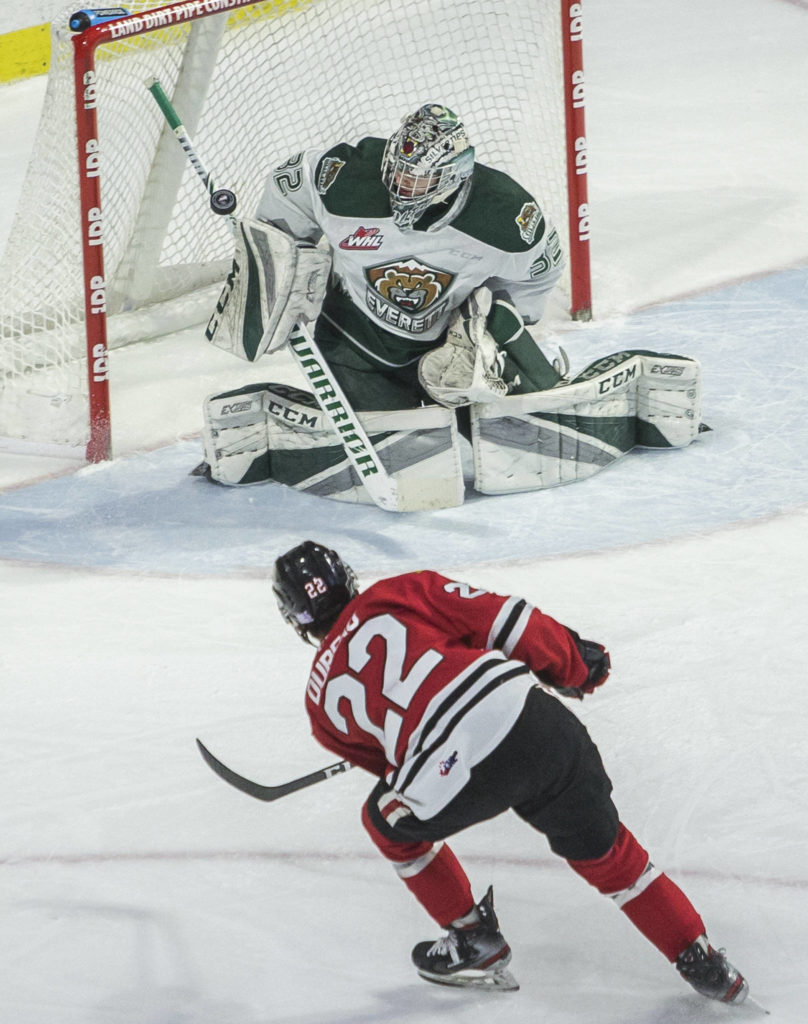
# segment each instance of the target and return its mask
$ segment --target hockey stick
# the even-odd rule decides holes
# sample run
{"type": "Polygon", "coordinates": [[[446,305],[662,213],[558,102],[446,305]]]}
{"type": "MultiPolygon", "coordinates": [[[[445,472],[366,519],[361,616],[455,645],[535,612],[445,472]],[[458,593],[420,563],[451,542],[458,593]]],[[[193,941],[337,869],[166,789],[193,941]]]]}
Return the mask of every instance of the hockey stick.
{"type": "Polygon", "coordinates": [[[197,738],[196,743],[205,761],[216,774],[235,788],[261,801],[270,802],[349,770],[355,766],[346,761],[341,761],[304,776],[276,786],[261,785],[238,774],[221,762],[197,738]]]}
{"type": "MultiPolygon", "coordinates": [[[[288,346],[300,370],[312,385],[318,403],[340,441],[347,457],[375,504],[386,511],[409,511],[447,506],[441,481],[396,481],[388,473],[360,421],[321,353],[307,325],[299,321],[289,338],[288,346]]],[[[228,217],[230,227],[235,235],[239,222],[233,215],[237,200],[235,194],[226,189],[214,189],[210,173],[199,158],[194,145],[171,102],[157,79],[150,79],[146,84],[187,157],[209,193],[211,206],[214,212],[228,217]]]]}
{"type": "Polygon", "coordinates": [[[197,173],[209,194],[211,207],[215,213],[228,216],[231,230],[235,234],[236,220],[232,215],[237,203],[235,193],[226,189],[215,189],[210,173],[200,159],[195,147],[171,102],[158,79],[152,78],[145,83],[147,88],[157,103],[168,124],[192,166],[197,173]]]}

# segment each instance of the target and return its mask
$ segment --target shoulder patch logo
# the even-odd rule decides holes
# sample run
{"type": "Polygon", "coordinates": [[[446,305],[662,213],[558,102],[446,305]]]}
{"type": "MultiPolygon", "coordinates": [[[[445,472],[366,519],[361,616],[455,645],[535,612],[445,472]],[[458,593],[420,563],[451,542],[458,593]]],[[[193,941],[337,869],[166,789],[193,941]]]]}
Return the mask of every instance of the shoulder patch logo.
{"type": "Polygon", "coordinates": [[[377,250],[381,248],[383,241],[383,236],[380,229],[376,227],[369,228],[359,227],[358,229],[339,242],[339,247],[344,250],[367,249],[377,250]]]}
{"type": "Polygon", "coordinates": [[[521,237],[526,243],[531,244],[536,240],[537,230],[544,223],[544,219],[540,209],[535,202],[528,202],[523,205],[519,213],[515,219],[521,237]]]}
{"type": "Polygon", "coordinates": [[[322,161],[318,175],[317,182],[317,190],[320,195],[324,195],[332,185],[338,174],[345,165],[345,161],[332,157],[327,157],[322,161]]]}
{"type": "Polygon", "coordinates": [[[366,300],[369,311],[376,318],[386,324],[416,335],[429,330],[445,311],[448,303],[445,294],[454,280],[454,275],[431,267],[413,257],[366,268],[365,275],[369,286],[366,292],[366,300]]]}
{"type": "Polygon", "coordinates": [[[454,751],[448,758],[439,763],[439,772],[441,776],[447,776],[458,760],[458,752],[454,751]]]}

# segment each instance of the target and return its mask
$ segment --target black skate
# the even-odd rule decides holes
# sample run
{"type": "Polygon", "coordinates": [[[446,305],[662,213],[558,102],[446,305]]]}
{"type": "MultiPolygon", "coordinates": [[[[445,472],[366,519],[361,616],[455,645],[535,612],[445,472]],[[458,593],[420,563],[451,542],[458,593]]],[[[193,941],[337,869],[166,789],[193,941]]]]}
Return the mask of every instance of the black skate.
{"type": "Polygon", "coordinates": [[[748,984],[742,975],[726,960],[723,950],[716,950],[709,944],[706,935],[702,935],[683,952],[676,960],[676,968],[685,980],[701,995],[730,1004],[739,1004],[745,1000],[749,991],[748,984]]]}
{"type": "Polygon", "coordinates": [[[493,907],[493,892],[491,886],[477,907],[481,920],[468,928],[449,928],[446,936],[433,943],[427,941],[416,944],[412,952],[412,959],[421,977],[432,982],[449,985],[507,990],[517,990],[519,986],[512,974],[505,969],[511,958],[511,950],[498,929],[498,922],[493,907]]]}
{"type": "Polygon", "coordinates": [[[211,467],[206,461],[202,461],[191,470],[188,475],[192,476],[203,477],[209,480],[212,480],[211,471],[211,467]]]}

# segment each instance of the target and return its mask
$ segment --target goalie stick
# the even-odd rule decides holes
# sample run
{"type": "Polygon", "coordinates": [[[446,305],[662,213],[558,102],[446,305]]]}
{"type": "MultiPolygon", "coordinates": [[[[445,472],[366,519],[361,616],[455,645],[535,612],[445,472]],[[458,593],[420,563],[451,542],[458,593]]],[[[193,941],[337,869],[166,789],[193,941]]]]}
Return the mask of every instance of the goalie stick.
{"type": "Polygon", "coordinates": [[[270,802],[349,770],[355,766],[346,761],[341,761],[306,775],[275,786],[261,785],[238,774],[218,760],[197,737],[196,743],[205,761],[218,776],[237,789],[261,801],[270,802]]]}
{"type": "MultiPolygon", "coordinates": [[[[288,346],[300,370],[313,387],[316,399],[337,436],[349,461],[375,504],[386,511],[408,511],[446,507],[450,498],[443,480],[394,480],[388,473],[360,421],[321,353],[306,323],[299,321],[289,339],[288,346]]],[[[238,229],[238,221],[233,215],[237,200],[235,194],[225,189],[214,189],[211,175],[198,156],[195,147],[171,102],[158,79],[152,78],[145,83],[190,162],[208,192],[212,211],[228,217],[229,225],[234,234],[238,229]]]]}
{"type": "Polygon", "coordinates": [[[232,191],[225,189],[215,189],[212,176],[200,159],[195,147],[171,102],[158,79],[152,78],[145,83],[147,88],[157,103],[173,133],[208,192],[212,210],[218,214],[229,216],[231,230],[235,232],[235,219],[232,214],[237,204],[236,196],[232,191]]]}

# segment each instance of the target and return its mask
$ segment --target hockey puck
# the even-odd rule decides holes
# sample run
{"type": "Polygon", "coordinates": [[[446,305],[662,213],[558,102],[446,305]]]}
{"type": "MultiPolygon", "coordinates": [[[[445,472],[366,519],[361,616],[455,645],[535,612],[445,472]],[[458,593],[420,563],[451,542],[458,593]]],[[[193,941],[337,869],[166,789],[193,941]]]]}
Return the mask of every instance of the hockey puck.
{"type": "Polygon", "coordinates": [[[70,29],[75,32],[82,32],[91,26],[92,21],[88,13],[84,11],[78,11],[71,16],[69,22],[70,29]]]}
{"type": "Polygon", "coordinates": [[[237,203],[236,195],[231,191],[227,189],[218,189],[213,191],[210,197],[210,205],[212,210],[216,213],[222,215],[229,215],[235,210],[237,203]]]}

